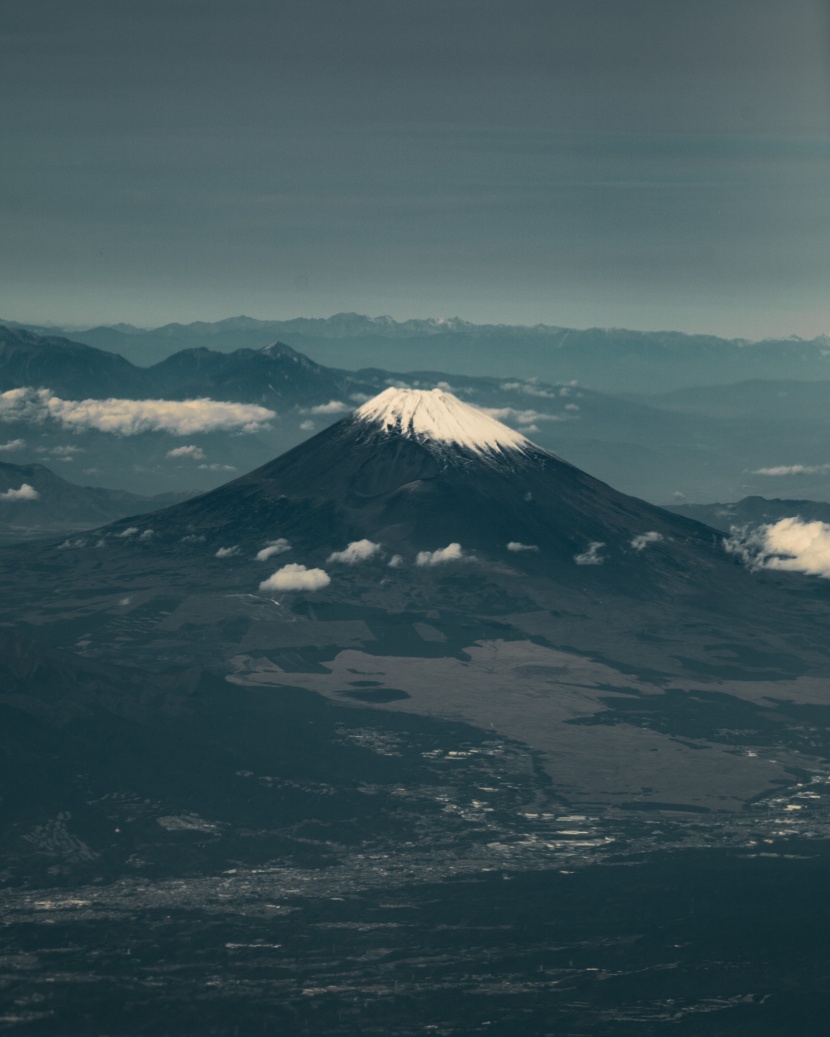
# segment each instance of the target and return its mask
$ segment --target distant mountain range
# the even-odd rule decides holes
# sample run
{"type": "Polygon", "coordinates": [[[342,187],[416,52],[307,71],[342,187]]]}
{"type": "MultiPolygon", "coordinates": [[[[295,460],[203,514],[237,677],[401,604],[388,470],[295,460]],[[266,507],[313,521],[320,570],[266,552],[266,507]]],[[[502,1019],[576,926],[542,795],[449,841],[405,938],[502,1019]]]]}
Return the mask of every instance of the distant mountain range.
{"type": "Polygon", "coordinates": [[[797,517],[806,522],[822,522],[830,524],[830,503],[807,500],[768,499],[757,496],[751,496],[734,503],[666,505],[667,510],[706,524],[714,528],[727,532],[733,528],[754,527],[775,523],[785,518],[797,517]]]}
{"type": "Polygon", "coordinates": [[[2,323],[48,336],[58,335],[117,353],[140,365],[149,366],[181,350],[204,347],[224,353],[244,348],[257,350],[278,339],[324,364],[352,370],[368,367],[403,369],[439,369],[455,374],[542,378],[547,381],[577,381],[603,392],[656,392],[751,379],[830,379],[830,338],[823,336],[810,340],[795,338],[765,340],[758,342],[670,332],[640,332],[621,329],[573,329],[551,326],[477,325],[457,318],[396,321],[389,317],[371,317],[343,312],[328,318],[303,318],[268,322],[241,316],[212,323],[169,324],[155,329],[141,329],[122,324],[80,330],[2,323]]]}

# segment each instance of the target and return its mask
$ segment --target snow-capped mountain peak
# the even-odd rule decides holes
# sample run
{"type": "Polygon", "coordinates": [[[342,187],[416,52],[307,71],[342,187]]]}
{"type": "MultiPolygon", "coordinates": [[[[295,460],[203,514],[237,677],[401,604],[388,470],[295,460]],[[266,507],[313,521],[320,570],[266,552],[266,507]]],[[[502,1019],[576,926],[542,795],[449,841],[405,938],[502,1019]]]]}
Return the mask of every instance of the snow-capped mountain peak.
{"type": "Polygon", "coordinates": [[[390,387],[361,406],[354,414],[355,420],[378,426],[389,432],[396,432],[420,440],[458,446],[479,455],[511,451],[525,452],[534,446],[527,438],[476,408],[463,402],[451,393],[437,388],[430,390],[390,387]]]}

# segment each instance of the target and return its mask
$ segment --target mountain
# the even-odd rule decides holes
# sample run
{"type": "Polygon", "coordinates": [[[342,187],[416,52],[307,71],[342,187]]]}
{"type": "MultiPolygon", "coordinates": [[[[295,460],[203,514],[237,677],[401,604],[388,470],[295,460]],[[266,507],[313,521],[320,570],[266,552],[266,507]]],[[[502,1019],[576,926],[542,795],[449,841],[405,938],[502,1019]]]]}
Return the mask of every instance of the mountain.
{"type": "Polygon", "coordinates": [[[584,582],[573,558],[594,549],[598,556],[587,564],[599,566],[600,555],[605,556],[599,579],[629,580],[635,573],[643,580],[639,593],[662,571],[687,566],[686,550],[712,551],[712,531],[668,516],[666,512],[612,490],[491,417],[444,391],[389,388],[347,417],[269,464],[158,518],[155,533],[173,543],[187,532],[238,542],[248,554],[277,531],[308,553],[316,565],[347,541],[380,540],[391,555],[402,552],[410,563],[418,553],[461,541],[462,547],[570,584],[584,582]],[[650,565],[646,577],[639,550],[631,542],[644,535],[650,535],[650,565]],[[508,550],[508,543],[532,545],[534,551],[508,550]]]}
{"type": "Polygon", "coordinates": [[[77,485],[62,478],[45,466],[38,464],[22,465],[0,462],[0,540],[18,538],[22,536],[45,536],[92,528],[128,515],[137,515],[166,507],[192,496],[192,492],[182,491],[146,497],[121,490],[77,485]]]}
{"type": "Polygon", "coordinates": [[[226,353],[240,348],[259,349],[277,339],[313,357],[318,363],[354,370],[364,367],[451,369],[452,373],[498,377],[537,377],[547,381],[577,381],[594,389],[609,392],[665,392],[680,388],[755,379],[830,379],[830,352],[826,335],[812,340],[793,338],[753,342],[671,332],[641,332],[622,329],[574,329],[552,326],[479,325],[456,318],[396,321],[389,317],[369,317],[352,313],[340,313],[328,318],[300,318],[283,321],[260,321],[242,316],[212,323],[171,324],[155,329],[97,327],[83,331],[65,330],[62,335],[116,352],[143,366],[151,365],[180,350],[205,347],[226,353]]]}
{"type": "MultiPolygon", "coordinates": [[[[87,587],[82,623],[86,650],[105,655],[117,645],[119,656],[155,666],[181,659],[181,623],[199,628],[197,656],[205,663],[220,664],[255,639],[304,637],[303,628],[277,624],[272,634],[254,633],[278,605],[261,584],[272,570],[292,565],[273,587],[317,588],[305,606],[301,592],[296,607],[355,621],[356,641],[402,637],[390,615],[438,608],[475,629],[493,632],[494,616],[511,637],[533,635],[589,653],[602,644],[619,664],[675,673],[689,665],[701,672],[730,673],[729,657],[759,660],[753,672],[779,673],[824,665],[823,641],[796,663],[787,641],[790,595],[803,592],[800,577],[750,573],[722,547],[722,533],[618,492],[445,391],[389,388],[353,413],[263,467],[201,496],[136,521],[124,519],[90,535],[44,549],[26,563],[45,568],[71,601],[73,585],[87,587]],[[768,650],[758,650],[759,628],[769,642],[768,650]],[[117,605],[124,595],[142,607],[117,605]],[[714,635],[718,621],[729,628],[714,635]],[[678,665],[678,650],[689,662],[678,665]]],[[[79,635],[78,618],[72,608],[52,610],[55,644],[71,647],[79,635]]],[[[35,581],[19,589],[42,629],[35,581]]],[[[821,587],[799,609],[823,615],[821,587]]],[[[21,561],[9,555],[6,571],[20,571],[21,561]]]]}
{"type": "Polygon", "coordinates": [[[154,393],[168,398],[179,399],[207,396],[217,399],[261,403],[276,407],[291,407],[324,402],[348,393],[352,388],[353,376],[320,365],[280,342],[272,342],[260,349],[241,348],[227,354],[203,348],[183,350],[146,370],[146,381],[154,393]]]}

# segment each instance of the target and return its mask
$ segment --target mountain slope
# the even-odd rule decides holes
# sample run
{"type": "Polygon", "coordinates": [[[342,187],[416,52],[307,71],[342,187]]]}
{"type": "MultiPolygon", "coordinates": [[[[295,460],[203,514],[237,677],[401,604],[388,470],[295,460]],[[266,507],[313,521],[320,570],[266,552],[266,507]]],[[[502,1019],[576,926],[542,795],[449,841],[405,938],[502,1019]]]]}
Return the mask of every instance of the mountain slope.
{"type": "Polygon", "coordinates": [[[132,396],[140,391],[143,381],[141,372],[122,356],[61,337],[46,337],[24,330],[0,326],[0,391],[25,386],[36,388],[48,388],[57,393],[76,398],[118,396],[132,396]]]}

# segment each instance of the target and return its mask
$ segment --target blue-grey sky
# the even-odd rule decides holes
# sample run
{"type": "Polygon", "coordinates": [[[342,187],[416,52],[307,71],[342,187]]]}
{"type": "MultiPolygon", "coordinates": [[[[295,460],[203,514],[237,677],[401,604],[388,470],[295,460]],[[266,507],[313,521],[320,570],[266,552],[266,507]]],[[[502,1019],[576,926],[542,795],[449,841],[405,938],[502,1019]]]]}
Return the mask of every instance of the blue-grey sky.
{"type": "Polygon", "coordinates": [[[812,0],[394,0],[31,0],[6,7],[0,25],[0,318],[80,324],[124,320],[143,325],[236,315],[277,318],[350,310],[398,317],[459,316],[475,321],[668,328],[753,337],[830,332],[830,15],[827,3],[812,0]]]}

